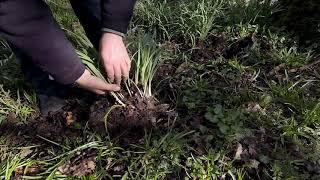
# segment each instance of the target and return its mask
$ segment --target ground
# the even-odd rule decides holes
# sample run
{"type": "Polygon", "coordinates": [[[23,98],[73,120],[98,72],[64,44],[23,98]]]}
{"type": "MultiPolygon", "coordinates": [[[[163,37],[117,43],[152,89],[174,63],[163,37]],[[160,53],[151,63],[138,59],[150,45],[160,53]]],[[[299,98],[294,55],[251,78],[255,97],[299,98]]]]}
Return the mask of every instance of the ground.
{"type": "MultiPolygon", "coordinates": [[[[24,81],[14,57],[5,42],[1,40],[0,83],[0,175],[1,179],[179,179],[320,179],[320,173],[320,100],[319,12],[314,11],[320,8],[319,1],[261,1],[257,0],[197,1],[192,0],[180,1],[139,0],[126,41],[133,60],[132,79],[135,80],[138,66],[136,52],[152,52],[143,54],[159,63],[152,76],[151,92],[145,91],[143,84],[132,85],[124,84],[120,94],[116,94],[127,107],[122,107],[113,95],[97,96],[75,89],[66,106],[61,111],[42,116],[38,113],[36,96],[29,84],[24,81]],[[147,43],[140,39],[151,39],[147,43]]],[[[90,44],[83,39],[83,31],[68,2],[64,0],[48,1],[58,23],[64,28],[68,38],[72,41],[82,59],[93,60],[97,58],[96,52],[90,44]]]]}

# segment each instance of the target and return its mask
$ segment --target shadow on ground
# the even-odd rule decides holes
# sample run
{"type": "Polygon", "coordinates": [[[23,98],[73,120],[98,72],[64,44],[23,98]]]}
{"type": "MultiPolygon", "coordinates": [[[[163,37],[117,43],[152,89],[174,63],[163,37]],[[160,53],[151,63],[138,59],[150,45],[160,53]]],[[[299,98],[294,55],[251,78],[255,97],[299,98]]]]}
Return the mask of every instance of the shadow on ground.
{"type": "MultiPolygon", "coordinates": [[[[281,7],[281,11],[275,13],[273,17],[273,25],[278,27],[283,28],[297,36],[299,41],[302,45],[311,46],[309,45],[317,46],[315,45],[320,39],[320,0],[307,0],[309,1],[301,0],[279,0],[278,2],[281,7]]],[[[320,51],[320,47],[316,47],[317,51],[320,51]]]]}

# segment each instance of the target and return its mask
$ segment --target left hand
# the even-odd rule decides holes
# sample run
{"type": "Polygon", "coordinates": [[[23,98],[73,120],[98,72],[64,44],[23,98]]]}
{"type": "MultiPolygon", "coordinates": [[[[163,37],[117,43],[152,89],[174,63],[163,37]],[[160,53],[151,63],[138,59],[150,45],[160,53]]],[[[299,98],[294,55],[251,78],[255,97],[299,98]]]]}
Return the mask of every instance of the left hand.
{"type": "Polygon", "coordinates": [[[110,33],[104,33],[100,41],[100,54],[102,62],[103,65],[106,71],[108,77],[111,82],[115,82],[116,84],[120,85],[122,78],[122,77],[127,78],[129,77],[129,73],[131,65],[131,61],[124,43],[122,37],[118,35],[110,33]]]}

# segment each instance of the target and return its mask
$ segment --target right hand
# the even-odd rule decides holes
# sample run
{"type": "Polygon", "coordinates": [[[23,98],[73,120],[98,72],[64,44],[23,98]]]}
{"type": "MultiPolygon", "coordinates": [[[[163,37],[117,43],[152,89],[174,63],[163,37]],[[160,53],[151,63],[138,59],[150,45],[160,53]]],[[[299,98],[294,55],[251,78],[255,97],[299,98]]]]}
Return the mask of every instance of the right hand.
{"type": "Polygon", "coordinates": [[[95,93],[100,95],[104,94],[108,91],[119,91],[121,87],[115,84],[109,84],[105,82],[97,77],[92,75],[91,74],[88,70],[84,70],[86,71],[81,75],[81,77],[76,80],[76,84],[80,86],[80,87],[95,93]]]}

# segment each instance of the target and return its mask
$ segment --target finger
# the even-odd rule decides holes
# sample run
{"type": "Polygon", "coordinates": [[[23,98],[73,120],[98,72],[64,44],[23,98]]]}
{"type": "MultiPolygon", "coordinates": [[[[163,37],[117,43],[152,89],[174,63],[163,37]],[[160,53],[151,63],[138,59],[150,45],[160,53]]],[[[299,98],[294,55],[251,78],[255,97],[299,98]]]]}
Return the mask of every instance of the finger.
{"type": "Polygon", "coordinates": [[[126,80],[129,76],[129,71],[128,66],[124,61],[121,65],[121,68],[122,76],[126,78],[126,80]]]}
{"type": "Polygon", "coordinates": [[[126,65],[127,63],[128,71],[130,71],[131,67],[131,60],[128,54],[125,59],[126,65]]]}
{"type": "Polygon", "coordinates": [[[115,91],[119,91],[120,90],[120,86],[116,84],[106,84],[104,88],[105,89],[100,89],[106,91],[110,91],[114,92],[115,91]]]}
{"type": "Polygon", "coordinates": [[[120,89],[121,88],[117,85],[113,84],[109,84],[102,80],[97,77],[91,75],[91,73],[87,70],[86,69],[82,76],[78,79],[76,81],[77,84],[81,87],[88,90],[93,92],[97,94],[104,94],[106,90],[107,91],[119,91],[120,89]]]}
{"type": "Polygon", "coordinates": [[[120,87],[118,85],[114,84],[109,84],[98,78],[94,76],[92,76],[94,78],[91,81],[92,84],[90,84],[92,89],[105,92],[106,91],[119,91],[120,89],[120,87]]]}
{"type": "Polygon", "coordinates": [[[121,81],[121,75],[122,77],[121,70],[121,66],[114,66],[114,71],[115,83],[119,85],[120,87],[121,81]]]}
{"type": "Polygon", "coordinates": [[[117,85],[113,84],[109,84],[98,78],[94,76],[90,75],[86,78],[86,80],[82,82],[81,82],[80,86],[82,86],[84,88],[92,91],[99,94],[104,94],[100,92],[102,91],[116,91],[120,90],[120,87],[117,85]]]}
{"type": "Polygon", "coordinates": [[[104,95],[106,92],[105,91],[97,90],[93,90],[91,91],[98,95],[104,95]]]}
{"type": "Polygon", "coordinates": [[[105,84],[101,86],[99,84],[99,88],[98,86],[92,87],[91,87],[88,89],[95,93],[99,95],[103,95],[108,91],[114,92],[115,91],[119,91],[120,89],[120,87],[118,85],[114,84],[109,84],[105,83],[105,84]]]}
{"type": "Polygon", "coordinates": [[[110,66],[105,67],[107,74],[108,77],[111,83],[113,83],[115,78],[115,74],[113,66],[109,65],[110,66]]]}

